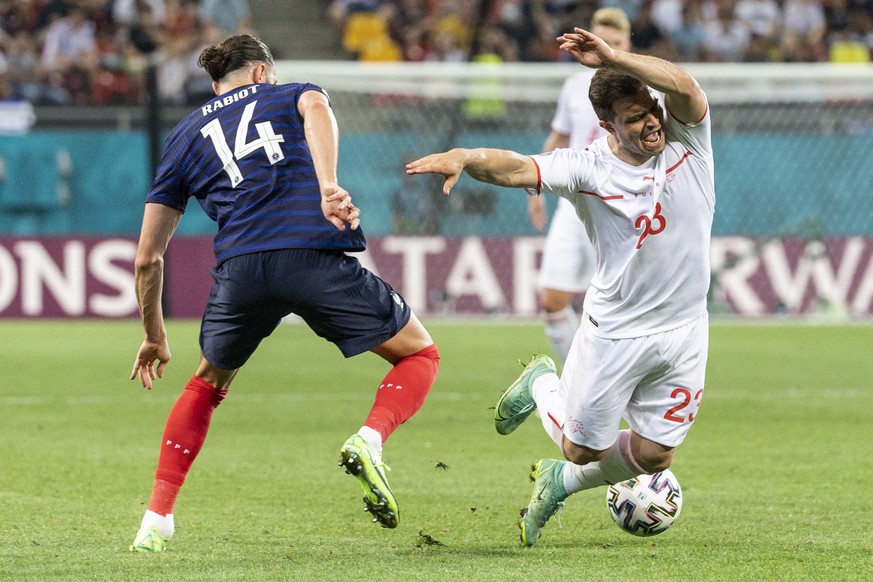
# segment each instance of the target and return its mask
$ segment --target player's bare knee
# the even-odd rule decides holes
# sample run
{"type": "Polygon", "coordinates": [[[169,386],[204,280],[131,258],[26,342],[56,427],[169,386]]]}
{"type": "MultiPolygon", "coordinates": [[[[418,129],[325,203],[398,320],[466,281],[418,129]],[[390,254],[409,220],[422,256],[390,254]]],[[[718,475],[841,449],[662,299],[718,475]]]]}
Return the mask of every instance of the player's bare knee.
{"type": "Polygon", "coordinates": [[[644,469],[646,473],[651,474],[666,470],[671,466],[673,457],[673,449],[668,449],[670,450],[655,452],[651,452],[642,458],[636,460],[640,467],[644,469]]]}
{"type": "Polygon", "coordinates": [[[563,442],[563,453],[566,460],[578,465],[584,465],[599,460],[606,454],[606,450],[598,451],[582,446],[578,445],[569,441],[565,438],[563,442]]]}

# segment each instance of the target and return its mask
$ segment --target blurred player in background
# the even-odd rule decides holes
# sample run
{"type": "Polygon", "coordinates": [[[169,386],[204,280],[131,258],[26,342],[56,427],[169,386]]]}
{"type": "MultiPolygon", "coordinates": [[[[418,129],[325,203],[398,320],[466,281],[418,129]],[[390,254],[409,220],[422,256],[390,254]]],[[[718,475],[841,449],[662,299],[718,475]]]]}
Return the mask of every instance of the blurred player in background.
{"type": "MultiPolygon", "coordinates": [[[[565,362],[572,342],[579,327],[578,316],[572,303],[574,294],[586,291],[594,270],[595,256],[589,237],[572,204],[564,198],[560,198],[550,224],[545,242],[538,282],[541,291],[540,305],[544,313],[546,333],[554,354],[561,363],[565,362]]],[[[585,70],[568,77],[562,88],[549,135],[543,146],[543,152],[569,147],[579,149],[585,148],[596,139],[607,135],[595,113],[588,98],[588,89],[594,70],[585,70]]],[[[626,51],[631,50],[631,25],[625,13],[617,8],[601,8],[593,14],[590,30],[613,48],[626,51]]],[[[531,196],[529,200],[529,216],[534,227],[542,231],[546,224],[546,208],[542,196],[531,196]]]]}
{"type": "Polygon", "coordinates": [[[171,132],[154,183],[148,192],[135,265],[135,283],[145,334],[131,373],[149,390],[155,377],[161,377],[171,356],[161,306],[164,253],[190,198],[195,198],[219,227],[214,242],[216,261],[213,285],[200,328],[201,363],[171,410],[165,427],[152,494],[132,550],[162,552],[174,531],[173,507],[182,484],[205,439],[213,411],[225,397],[235,375],[267,335],[290,313],[298,314],[316,334],[336,344],[346,358],[369,350],[394,365],[377,390],[375,402],[362,428],[342,445],[340,463],[362,483],[366,507],[383,527],[396,528],[400,512],[387,482],[381,456],[382,444],[397,427],[420,409],[440,367],[438,351],[426,329],[395,290],[344,253],[363,250],[367,244],[359,225],[359,213],[348,192],[337,183],[338,131],[328,98],[320,87],[308,84],[277,85],[273,59],[267,46],[249,35],[237,35],[202,51],[199,62],[212,77],[216,98],[190,114],[171,132]]]}
{"type": "Polygon", "coordinates": [[[583,150],[563,149],[530,157],[499,149],[457,149],[424,157],[406,166],[409,173],[438,173],[447,178],[443,189],[447,195],[464,171],[479,181],[554,193],[572,202],[589,232],[599,260],[586,297],[580,330],[559,378],[552,358],[536,355],[496,404],[495,423],[499,434],[511,433],[535,410],[539,410],[543,425],[568,461],[542,459],[531,468],[535,489],[520,523],[522,543],[532,546],[546,523],[570,494],[666,469],[693,422],[703,395],[708,343],[706,296],[710,280],[709,248],[715,201],[711,127],[707,98],[693,77],[680,67],[663,60],[614,49],[593,33],[578,28],[558,38],[562,49],[595,71],[588,95],[607,135],[583,150]],[[664,109],[648,88],[662,92],[664,109]],[[619,430],[622,417],[631,429],[619,430]]]}

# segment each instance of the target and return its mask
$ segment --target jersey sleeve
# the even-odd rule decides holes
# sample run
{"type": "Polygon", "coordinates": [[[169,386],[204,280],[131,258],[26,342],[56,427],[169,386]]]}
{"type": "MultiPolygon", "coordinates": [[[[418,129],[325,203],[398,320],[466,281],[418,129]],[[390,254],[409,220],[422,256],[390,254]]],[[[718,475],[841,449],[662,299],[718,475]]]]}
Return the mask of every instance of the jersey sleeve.
{"type": "Polygon", "coordinates": [[[183,154],[178,145],[178,138],[172,134],[167,141],[167,145],[158,167],[155,179],[146,196],[146,203],[157,203],[174,208],[182,212],[186,209],[189,194],[189,190],[183,173],[178,169],[179,157],[183,154]]]}
{"type": "Polygon", "coordinates": [[[537,191],[552,193],[564,197],[569,197],[579,191],[587,188],[594,163],[593,154],[586,150],[580,150],[569,148],[565,148],[546,153],[531,156],[537,166],[539,174],[539,183],[537,191]]]}
{"type": "Polygon", "coordinates": [[[667,109],[665,118],[666,130],[672,140],[680,142],[696,155],[706,159],[713,156],[711,138],[711,112],[707,101],[707,110],[702,118],[693,123],[687,123],[674,117],[667,109]]]}

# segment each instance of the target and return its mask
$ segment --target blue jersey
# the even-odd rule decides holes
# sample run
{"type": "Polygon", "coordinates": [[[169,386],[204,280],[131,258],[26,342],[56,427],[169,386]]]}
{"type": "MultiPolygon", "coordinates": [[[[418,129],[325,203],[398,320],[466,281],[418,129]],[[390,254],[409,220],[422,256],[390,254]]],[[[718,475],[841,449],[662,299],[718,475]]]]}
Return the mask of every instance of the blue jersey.
{"type": "Polygon", "coordinates": [[[168,137],[155,180],[147,196],[147,203],[158,203],[184,211],[190,196],[196,198],[208,216],[219,224],[214,243],[215,260],[220,263],[230,257],[264,250],[297,248],[361,251],[367,246],[361,229],[340,231],[325,218],[322,211],[320,190],[303,127],[303,120],[297,108],[299,98],[305,91],[322,89],[313,84],[255,84],[237,88],[213,99],[181,121],[168,137]]]}

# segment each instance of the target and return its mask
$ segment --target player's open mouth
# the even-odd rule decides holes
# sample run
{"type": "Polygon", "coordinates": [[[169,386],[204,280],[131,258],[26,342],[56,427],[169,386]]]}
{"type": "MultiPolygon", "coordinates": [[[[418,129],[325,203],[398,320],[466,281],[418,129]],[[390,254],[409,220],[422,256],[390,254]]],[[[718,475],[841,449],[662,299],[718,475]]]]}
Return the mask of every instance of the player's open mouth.
{"type": "Polygon", "coordinates": [[[644,135],[642,140],[645,147],[649,149],[655,149],[659,147],[661,143],[662,139],[662,130],[657,130],[648,134],[644,135]]]}

